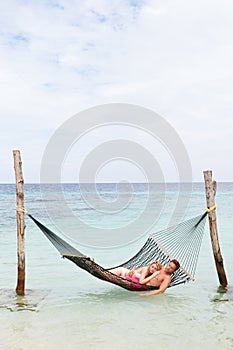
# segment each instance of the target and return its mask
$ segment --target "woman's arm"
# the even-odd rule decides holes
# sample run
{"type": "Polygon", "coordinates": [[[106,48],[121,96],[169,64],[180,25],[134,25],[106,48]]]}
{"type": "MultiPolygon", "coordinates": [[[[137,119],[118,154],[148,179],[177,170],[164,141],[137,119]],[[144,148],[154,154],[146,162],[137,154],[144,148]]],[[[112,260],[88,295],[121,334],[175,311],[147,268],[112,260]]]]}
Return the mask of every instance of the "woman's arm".
{"type": "Polygon", "coordinates": [[[144,275],[142,274],[139,280],[139,283],[142,284],[146,284],[153,278],[157,275],[158,275],[160,271],[155,271],[154,273],[147,277],[146,278],[146,274],[144,275]]]}

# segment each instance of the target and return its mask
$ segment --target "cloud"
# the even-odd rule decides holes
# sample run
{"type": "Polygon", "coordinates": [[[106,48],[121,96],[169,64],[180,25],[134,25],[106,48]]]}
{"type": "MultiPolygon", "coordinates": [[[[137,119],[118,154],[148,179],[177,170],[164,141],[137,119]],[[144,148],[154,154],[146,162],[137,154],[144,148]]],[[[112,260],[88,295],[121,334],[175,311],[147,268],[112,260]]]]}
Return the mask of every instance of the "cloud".
{"type": "Polygon", "coordinates": [[[202,167],[209,163],[223,180],[229,180],[233,169],[229,163],[222,167],[222,153],[226,154],[233,147],[231,134],[232,126],[232,115],[233,47],[232,36],[233,24],[231,18],[233,4],[229,1],[176,1],[115,1],[99,0],[98,2],[69,0],[65,1],[28,1],[14,0],[10,2],[1,2],[0,7],[1,20],[0,47],[1,115],[1,147],[4,158],[4,172],[2,181],[12,180],[12,172],[10,160],[12,148],[19,147],[28,162],[27,172],[31,181],[39,181],[34,176],[39,173],[41,157],[49,139],[58,126],[68,118],[83,109],[104,103],[115,102],[135,103],[152,109],[164,116],[180,134],[190,154],[194,170],[194,179],[202,181],[202,167]],[[34,170],[29,169],[32,163],[34,170]]]}

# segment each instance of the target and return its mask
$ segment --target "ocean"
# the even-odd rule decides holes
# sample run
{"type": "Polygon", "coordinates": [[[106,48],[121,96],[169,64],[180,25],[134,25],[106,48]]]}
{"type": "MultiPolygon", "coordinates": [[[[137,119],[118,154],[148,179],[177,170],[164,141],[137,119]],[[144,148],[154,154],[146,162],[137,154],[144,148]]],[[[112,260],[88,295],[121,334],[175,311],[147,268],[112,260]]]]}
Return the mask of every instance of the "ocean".
{"type": "MultiPolygon", "coordinates": [[[[96,279],[67,260],[62,258],[33,222],[25,215],[26,273],[26,292],[24,297],[16,296],[15,291],[17,276],[17,245],[15,200],[15,184],[0,184],[0,240],[1,244],[0,265],[0,312],[1,328],[0,348],[6,350],[62,350],[69,348],[82,350],[91,349],[148,349],[153,347],[157,350],[195,349],[202,350],[233,349],[233,290],[232,286],[233,246],[232,230],[233,198],[233,183],[218,183],[216,196],[218,233],[226,273],[229,285],[227,289],[220,288],[214,262],[207,220],[194,281],[167,289],[161,296],[141,297],[137,292],[130,292],[109,283],[96,279]]],[[[25,207],[32,215],[83,253],[94,258],[96,262],[105,267],[115,266],[129,259],[141,248],[150,233],[203,213],[206,207],[204,183],[182,184],[87,184],[83,185],[73,184],[51,185],[25,184],[25,207]]]]}

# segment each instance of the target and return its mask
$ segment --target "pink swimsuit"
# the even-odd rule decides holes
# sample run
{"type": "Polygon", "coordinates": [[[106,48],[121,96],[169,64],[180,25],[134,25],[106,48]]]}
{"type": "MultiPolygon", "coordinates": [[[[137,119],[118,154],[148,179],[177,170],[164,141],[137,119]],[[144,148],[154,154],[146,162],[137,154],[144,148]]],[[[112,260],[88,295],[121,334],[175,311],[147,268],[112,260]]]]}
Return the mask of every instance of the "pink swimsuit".
{"type": "Polygon", "coordinates": [[[127,279],[127,280],[132,282],[135,283],[139,283],[139,278],[137,277],[132,277],[126,276],[125,279],[127,279]]]}

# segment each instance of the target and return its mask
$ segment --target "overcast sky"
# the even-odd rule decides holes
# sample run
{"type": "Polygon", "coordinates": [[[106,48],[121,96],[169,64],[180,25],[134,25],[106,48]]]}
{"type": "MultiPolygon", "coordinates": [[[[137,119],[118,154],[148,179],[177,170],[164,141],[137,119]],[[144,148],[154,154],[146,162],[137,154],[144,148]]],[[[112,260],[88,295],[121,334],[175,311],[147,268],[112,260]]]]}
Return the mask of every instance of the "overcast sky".
{"type": "MultiPolygon", "coordinates": [[[[154,0],[99,0],[95,1],[63,0],[45,1],[27,0],[0,1],[0,82],[1,110],[0,145],[0,183],[14,182],[12,149],[21,149],[25,182],[40,182],[41,161],[47,145],[54,132],[72,116],[88,108],[107,103],[127,103],[134,104],[153,110],[165,119],[180,136],[189,155],[193,172],[193,181],[203,181],[202,170],[211,168],[217,181],[233,181],[233,164],[232,160],[233,140],[233,0],[194,0],[154,0]]],[[[67,162],[63,168],[64,181],[75,181],[77,177],[79,162],[85,158],[84,151],[79,155],[80,150],[92,151],[94,147],[108,140],[122,137],[126,139],[136,140],[145,147],[151,147],[150,151],[161,149],[144,135],[138,136],[138,130],[114,130],[110,128],[106,137],[106,130],[88,138],[76,143],[67,155],[67,162]]],[[[107,164],[98,174],[97,181],[119,181],[122,177],[131,181],[143,181],[141,170],[127,161],[114,161],[107,164]]],[[[165,151],[161,150],[159,161],[166,181],[178,181],[176,170],[172,168],[165,151]]]]}

